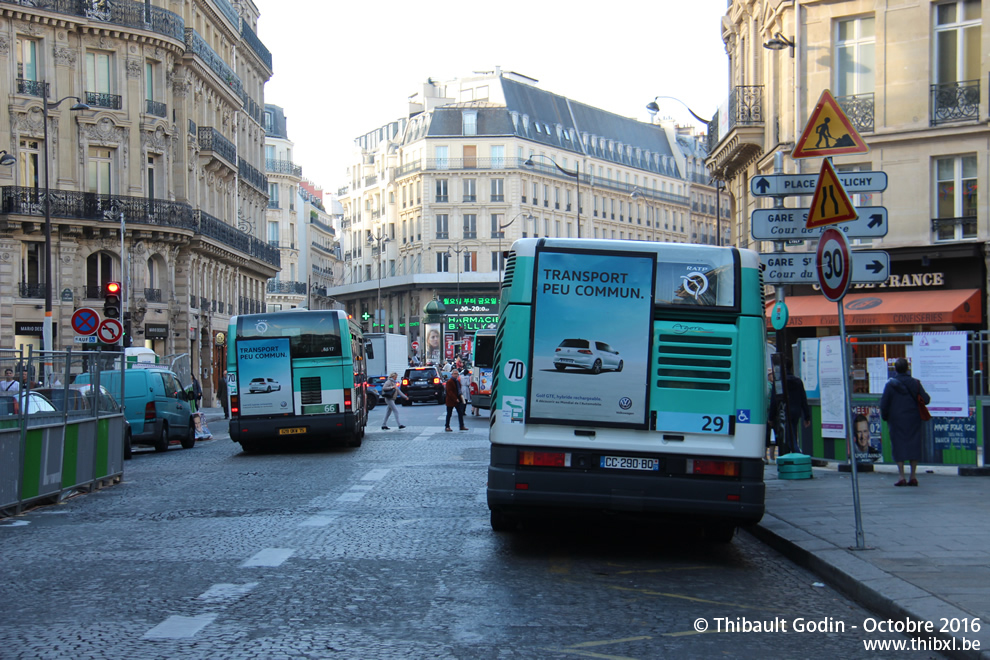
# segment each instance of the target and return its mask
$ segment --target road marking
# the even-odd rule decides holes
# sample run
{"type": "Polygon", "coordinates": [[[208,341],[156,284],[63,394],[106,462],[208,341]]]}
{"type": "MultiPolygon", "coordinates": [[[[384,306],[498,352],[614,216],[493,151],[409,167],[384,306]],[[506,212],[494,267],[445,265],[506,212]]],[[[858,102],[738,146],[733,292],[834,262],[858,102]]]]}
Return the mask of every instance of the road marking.
{"type": "Polygon", "coordinates": [[[336,521],[340,516],[342,512],[327,510],[318,513],[302,521],[299,525],[301,527],[322,527],[336,521]]]}
{"type": "Polygon", "coordinates": [[[632,637],[613,640],[596,641],[592,641],[574,644],[563,648],[567,649],[571,649],[595,647],[613,644],[653,639],[651,636],[638,636],[636,637],[632,637]]]}
{"type": "Polygon", "coordinates": [[[621,591],[637,592],[645,595],[660,596],[690,601],[744,609],[773,612],[778,611],[771,608],[741,605],[734,603],[704,599],[678,594],[663,592],[659,592],[646,589],[642,589],[623,587],[614,585],[610,585],[606,588],[621,591]]]}
{"type": "Polygon", "coordinates": [[[244,596],[257,586],[257,581],[243,584],[234,584],[224,583],[212,585],[209,589],[198,597],[198,600],[213,602],[222,602],[235,600],[244,596]]]}
{"type": "Polygon", "coordinates": [[[379,481],[385,477],[390,471],[390,469],[375,469],[370,471],[360,478],[361,481],[379,481]]]}
{"type": "Polygon", "coordinates": [[[651,640],[652,636],[638,636],[613,640],[593,641],[579,643],[569,646],[552,649],[548,648],[543,650],[572,655],[610,660],[635,660],[637,659],[624,656],[613,655],[594,652],[587,649],[609,645],[638,641],[651,640]]]}
{"type": "Polygon", "coordinates": [[[214,621],[217,616],[216,612],[192,617],[180,616],[171,616],[167,619],[144,634],[143,639],[175,639],[190,638],[214,621]]]}
{"type": "Polygon", "coordinates": [[[241,567],[275,567],[280,565],[290,557],[296,551],[292,549],[276,548],[267,548],[257,553],[252,557],[241,564],[241,567]]]}
{"type": "Polygon", "coordinates": [[[652,574],[657,573],[662,573],[678,571],[697,570],[707,570],[712,568],[712,566],[686,566],[684,567],[679,567],[656,569],[631,570],[617,571],[614,575],[652,574]]]}

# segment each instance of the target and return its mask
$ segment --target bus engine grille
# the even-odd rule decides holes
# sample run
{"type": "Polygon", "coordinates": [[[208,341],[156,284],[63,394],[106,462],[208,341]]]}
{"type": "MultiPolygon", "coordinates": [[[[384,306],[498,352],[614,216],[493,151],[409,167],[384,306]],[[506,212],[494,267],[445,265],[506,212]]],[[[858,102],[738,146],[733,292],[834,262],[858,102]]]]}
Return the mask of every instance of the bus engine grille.
{"type": "Polygon", "coordinates": [[[676,389],[719,391],[729,391],[731,388],[733,368],[733,337],[661,334],[657,345],[657,387],[676,389]]]}
{"type": "Polygon", "coordinates": [[[322,403],[322,397],[321,380],[319,376],[307,377],[300,378],[300,390],[301,404],[318,404],[322,403]]]}

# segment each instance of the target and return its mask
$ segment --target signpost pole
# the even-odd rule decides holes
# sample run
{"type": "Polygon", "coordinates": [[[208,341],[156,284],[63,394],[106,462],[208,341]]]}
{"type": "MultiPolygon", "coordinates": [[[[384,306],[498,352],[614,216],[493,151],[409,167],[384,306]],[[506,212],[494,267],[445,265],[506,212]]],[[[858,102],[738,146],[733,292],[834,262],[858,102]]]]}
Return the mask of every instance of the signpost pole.
{"type": "MultiPolygon", "coordinates": [[[[795,452],[797,448],[797,438],[791,437],[793,434],[789,420],[789,412],[790,406],[787,379],[786,357],[788,348],[786,342],[787,334],[786,325],[776,331],[776,338],[777,352],[782,357],[779,361],[780,377],[774,385],[778,390],[778,401],[783,403],[776,412],[781,424],[777,427],[783,430],[783,438],[777,438],[779,460],[781,446],[786,447],[789,453],[795,452]]],[[[777,284],[775,290],[776,306],[786,306],[784,284],[777,284]]],[[[774,174],[783,174],[783,152],[777,151],[774,155],[774,174]]],[[[784,196],[774,196],[774,208],[784,208],[784,196]]],[[[774,241],[774,253],[784,253],[784,241],[774,241]]]]}
{"type": "Polygon", "coordinates": [[[866,549],[861,513],[857,466],[853,436],[850,389],[849,384],[850,378],[848,350],[843,304],[841,298],[837,303],[840,330],[841,356],[844,395],[845,431],[847,446],[847,454],[850,458],[853,501],[855,518],[856,550],[862,550],[866,549]]]}

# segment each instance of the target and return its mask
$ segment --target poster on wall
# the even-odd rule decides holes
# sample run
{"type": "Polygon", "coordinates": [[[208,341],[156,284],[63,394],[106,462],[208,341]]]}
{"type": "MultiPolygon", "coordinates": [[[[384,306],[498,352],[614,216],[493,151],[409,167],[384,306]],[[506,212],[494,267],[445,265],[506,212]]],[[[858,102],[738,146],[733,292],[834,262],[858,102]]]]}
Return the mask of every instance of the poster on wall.
{"type": "Polygon", "coordinates": [[[967,379],[967,341],[965,332],[940,332],[936,333],[913,333],[911,375],[921,381],[924,388],[931,398],[928,408],[933,417],[964,417],[969,409],[967,379]]]}
{"type": "Polygon", "coordinates": [[[801,339],[799,352],[800,362],[800,375],[806,391],[808,398],[820,398],[818,374],[818,366],[819,344],[818,339],[801,339]]]}
{"type": "Polygon", "coordinates": [[[424,350],[425,364],[438,364],[442,361],[440,324],[425,324],[426,341],[424,350]]]}
{"type": "Polygon", "coordinates": [[[854,450],[857,463],[873,463],[882,462],[882,423],[878,406],[868,405],[861,405],[852,407],[853,421],[853,440],[855,444],[854,450]]]}
{"type": "Polygon", "coordinates": [[[534,287],[534,312],[530,391],[526,420],[547,422],[596,423],[644,428],[647,424],[649,375],[656,253],[625,253],[554,251],[538,251],[534,287]]]}
{"type": "Polygon", "coordinates": [[[240,395],[240,414],[244,416],[275,415],[294,412],[293,405],[293,393],[290,351],[290,339],[286,337],[275,337],[262,339],[237,341],[237,390],[240,395]]]}
{"type": "Polygon", "coordinates": [[[932,428],[934,448],[939,451],[958,450],[977,451],[977,429],[975,408],[967,408],[968,416],[948,417],[940,417],[933,419],[932,428]]]}
{"type": "Polygon", "coordinates": [[[842,358],[841,354],[842,346],[840,337],[828,337],[819,339],[818,376],[820,391],[822,426],[822,437],[846,438],[845,419],[845,396],[843,382],[842,358]]]}

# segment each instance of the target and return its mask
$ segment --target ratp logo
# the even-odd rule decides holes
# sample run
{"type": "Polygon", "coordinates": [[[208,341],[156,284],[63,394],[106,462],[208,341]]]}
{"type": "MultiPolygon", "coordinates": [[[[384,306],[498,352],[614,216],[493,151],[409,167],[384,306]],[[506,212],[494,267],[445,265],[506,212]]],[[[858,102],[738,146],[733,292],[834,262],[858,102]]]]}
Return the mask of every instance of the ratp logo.
{"type": "Polygon", "coordinates": [[[681,276],[683,283],[682,285],[685,291],[697,301],[700,295],[706,292],[709,286],[708,278],[702,273],[695,272],[687,276],[681,276]]]}
{"type": "Polygon", "coordinates": [[[260,334],[265,334],[269,328],[268,324],[266,320],[258,320],[256,323],[256,331],[260,334]]]}
{"type": "Polygon", "coordinates": [[[627,410],[631,408],[633,404],[632,399],[628,397],[621,397],[618,402],[619,407],[623,410],[627,410]]]}

